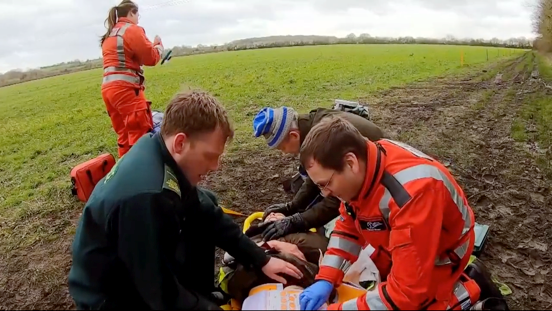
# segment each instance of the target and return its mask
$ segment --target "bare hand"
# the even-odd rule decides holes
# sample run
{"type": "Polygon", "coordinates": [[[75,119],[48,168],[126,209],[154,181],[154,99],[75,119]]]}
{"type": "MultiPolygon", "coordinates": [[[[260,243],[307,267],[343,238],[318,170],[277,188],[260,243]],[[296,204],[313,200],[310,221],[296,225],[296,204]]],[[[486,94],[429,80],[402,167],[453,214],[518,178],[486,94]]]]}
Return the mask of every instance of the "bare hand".
{"type": "Polygon", "coordinates": [[[163,44],[162,43],[161,38],[157,35],[156,35],[154,39],[153,45],[163,44]]]}
{"type": "Polygon", "coordinates": [[[293,255],[304,261],[306,261],[306,259],[304,255],[299,249],[297,245],[285,242],[274,240],[273,240],[265,242],[270,246],[279,252],[293,255]]]}
{"type": "Polygon", "coordinates": [[[263,273],[272,279],[285,285],[287,282],[284,278],[278,275],[278,273],[282,273],[296,278],[300,280],[303,276],[300,270],[292,264],[278,258],[272,257],[269,261],[262,269],[263,273]]]}

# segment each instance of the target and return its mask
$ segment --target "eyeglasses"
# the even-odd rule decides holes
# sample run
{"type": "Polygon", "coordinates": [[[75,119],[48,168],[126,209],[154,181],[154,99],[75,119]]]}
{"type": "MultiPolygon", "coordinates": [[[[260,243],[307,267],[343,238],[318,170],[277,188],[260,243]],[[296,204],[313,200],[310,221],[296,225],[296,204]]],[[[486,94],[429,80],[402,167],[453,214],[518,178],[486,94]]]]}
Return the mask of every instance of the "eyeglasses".
{"type": "Polygon", "coordinates": [[[326,189],[332,180],[335,173],[335,170],[330,177],[330,178],[324,186],[318,185],[320,184],[315,183],[319,188],[322,192],[326,189]]]}

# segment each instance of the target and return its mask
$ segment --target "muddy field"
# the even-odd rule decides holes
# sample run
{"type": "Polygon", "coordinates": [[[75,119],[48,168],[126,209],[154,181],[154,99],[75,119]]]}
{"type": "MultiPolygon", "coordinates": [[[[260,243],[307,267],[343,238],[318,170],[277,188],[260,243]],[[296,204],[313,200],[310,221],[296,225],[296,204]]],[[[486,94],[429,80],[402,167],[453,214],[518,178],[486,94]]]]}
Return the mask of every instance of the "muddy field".
{"type": "Polygon", "coordinates": [[[441,83],[420,85],[392,90],[382,95],[375,110],[377,115],[376,122],[391,130],[395,137],[434,155],[446,164],[464,188],[475,213],[477,222],[490,226],[490,237],[485,251],[481,257],[491,269],[494,276],[509,286],[513,292],[508,298],[511,309],[550,309],[552,305],[552,274],[550,270],[552,262],[552,218],[550,184],[533,157],[535,143],[527,144],[516,143],[510,136],[511,126],[525,96],[544,86],[538,79],[533,79],[531,68],[536,68],[533,58],[529,56],[479,74],[463,81],[440,81],[441,83]]]}
{"type": "MultiPolygon", "coordinates": [[[[520,108],[521,99],[535,89],[543,86],[531,77],[532,61],[520,58],[483,71],[474,72],[471,76],[462,79],[444,78],[392,89],[366,100],[370,105],[374,121],[385,129],[394,138],[410,144],[444,161],[464,188],[475,211],[477,222],[490,225],[490,237],[482,257],[497,278],[508,285],[514,291],[508,298],[511,309],[552,309],[552,252],[549,248],[552,244],[552,211],[547,207],[551,205],[550,181],[545,178],[532,156],[534,145],[517,144],[510,137],[511,122],[520,108]],[[502,81],[494,81],[497,73],[502,73],[502,81]]],[[[66,279],[70,264],[69,241],[62,241],[47,248],[37,247],[11,256],[8,262],[0,262],[0,271],[8,272],[0,276],[0,309],[74,309],[66,287],[66,279]]],[[[293,174],[297,165],[297,160],[266,151],[256,153],[234,153],[232,157],[224,160],[221,170],[208,177],[205,185],[216,192],[225,206],[245,213],[259,211],[268,205],[291,199],[283,190],[281,182],[293,174]]],[[[244,219],[235,219],[241,224],[244,219]]]]}
{"type": "MultiPolygon", "coordinates": [[[[370,104],[374,122],[383,127],[394,138],[408,143],[438,158],[446,164],[464,188],[476,214],[476,222],[490,226],[490,235],[484,252],[481,257],[489,267],[496,278],[510,287],[513,293],[507,297],[511,309],[552,309],[552,250],[552,218],[550,184],[531,157],[532,145],[515,143],[510,137],[511,125],[524,96],[541,87],[541,83],[531,77],[534,60],[529,56],[478,72],[459,80],[444,78],[392,89],[365,100],[370,104]]],[[[270,204],[284,201],[289,197],[284,193],[281,182],[292,174],[297,162],[276,154],[254,155],[247,153],[228,161],[222,170],[208,180],[208,185],[240,211],[248,213],[260,210],[270,204]]]]}

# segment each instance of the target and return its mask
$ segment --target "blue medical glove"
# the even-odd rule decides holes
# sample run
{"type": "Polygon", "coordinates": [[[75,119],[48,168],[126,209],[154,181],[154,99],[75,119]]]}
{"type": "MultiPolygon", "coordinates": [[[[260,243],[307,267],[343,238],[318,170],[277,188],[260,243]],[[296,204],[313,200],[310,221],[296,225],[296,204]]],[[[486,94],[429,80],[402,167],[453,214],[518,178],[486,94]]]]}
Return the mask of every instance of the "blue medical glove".
{"type": "Polygon", "coordinates": [[[330,282],[323,280],[321,280],[316,282],[312,285],[307,288],[301,293],[299,297],[300,305],[300,310],[318,310],[328,300],[334,286],[330,282]]]}

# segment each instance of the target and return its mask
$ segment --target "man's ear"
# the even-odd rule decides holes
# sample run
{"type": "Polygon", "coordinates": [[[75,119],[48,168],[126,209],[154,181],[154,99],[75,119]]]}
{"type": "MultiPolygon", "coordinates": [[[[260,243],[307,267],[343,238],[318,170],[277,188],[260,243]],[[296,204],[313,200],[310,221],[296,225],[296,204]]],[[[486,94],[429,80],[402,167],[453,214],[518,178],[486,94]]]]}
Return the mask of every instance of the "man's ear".
{"type": "Polygon", "coordinates": [[[185,144],[188,142],[188,138],[186,134],[182,133],[179,133],[175,135],[173,141],[173,151],[177,154],[181,154],[186,148],[185,144]]]}
{"type": "Polygon", "coordinates": [[[359,164],[358,159],[354,153],[350,152],[345,155],[345,165],[349,166],[352,172],[355,174],[359,173],[360,169],[360,165],[359,164]]]}
{"type": "Polygon", "coordinates": [[[300,134],[298,130],[293,130],[289,132],[289,136],[295,139],[299,139],[300,138],[300,134]]]}

